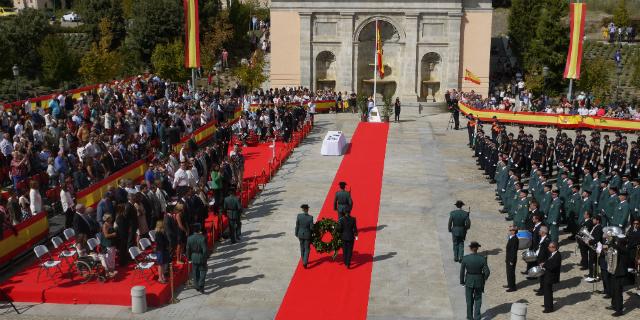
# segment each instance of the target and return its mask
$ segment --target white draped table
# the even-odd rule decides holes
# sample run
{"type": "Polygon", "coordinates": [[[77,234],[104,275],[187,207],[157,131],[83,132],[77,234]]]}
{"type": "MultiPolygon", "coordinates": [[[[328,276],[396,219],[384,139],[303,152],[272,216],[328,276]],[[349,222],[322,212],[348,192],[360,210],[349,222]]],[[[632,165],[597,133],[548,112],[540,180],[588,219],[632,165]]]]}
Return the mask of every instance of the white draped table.
{"type": "Polygon", "coordinates": [[[347,142],[345,135],[340,131],[328,131],[323,141],[321,151],[321,155],[325,155],[338,156],[342,155],[346,148],[347,142]]]}

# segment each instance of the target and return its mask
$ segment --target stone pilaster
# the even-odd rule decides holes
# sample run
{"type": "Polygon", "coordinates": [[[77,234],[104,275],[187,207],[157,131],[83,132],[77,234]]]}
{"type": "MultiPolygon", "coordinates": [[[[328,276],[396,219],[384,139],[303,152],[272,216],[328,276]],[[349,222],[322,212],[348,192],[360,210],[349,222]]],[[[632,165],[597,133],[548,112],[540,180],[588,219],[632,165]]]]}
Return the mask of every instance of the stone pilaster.
{"type": "Polygon", "coordinates": [[[340,43],[340,54],[336,57],[337,61],[337,68],[336,91],[355,91],[352,85],[352,78],[355,73],[355,68],[353,56],[354,53],[352,49],[353,47],[354,21],[354,12],[341,12],[340,15],[338,25],[338,39],[340,43]]]}
{"type": "Polygon", "coordinates": [[[448,49],[448,53],[446,57],[443,57],[443,61],[448,61],[445,63],[446,69],[446,77],[441,85],[441,91],[443,92],[448,89],[453,88],[460,88],[459,78],[460,64],[460,53],[461,25],[463,13],[460,11],[455,11],[453,12],[448,12],[446,38],[449,45],[448,49]]]}
{"type": "Polygon", "coordinates": [[[312,13],[304,12],[299,12],[300,20],[300,85],[304,87],[311,88],[313,87],[313,60],[311,47],[312,27],[312,13]]]}
{"type": "Polygon", "coordinates": [[[417,102],[418,92],[419,87],[417,81],[418,77],[417,76],[418,71],[417,66],[417,44],[419,33],[419,27],[418,25],[419,15],[414,13],[405,15],[405,23],[404,25],[406,36],[403,53],[402,66],[400,69],[402,73],[399,78],[398,88],[402,96],[401,100],[408,103],[417,102]]]}

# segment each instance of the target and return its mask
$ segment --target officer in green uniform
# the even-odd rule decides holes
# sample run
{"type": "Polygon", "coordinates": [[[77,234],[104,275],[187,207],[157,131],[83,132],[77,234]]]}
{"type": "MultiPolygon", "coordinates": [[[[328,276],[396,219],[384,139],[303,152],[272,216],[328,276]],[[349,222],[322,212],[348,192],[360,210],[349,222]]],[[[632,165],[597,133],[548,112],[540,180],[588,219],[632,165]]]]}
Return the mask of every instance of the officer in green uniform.
{"type": "Polygon", "coordinates": [[[607,225],[606,221],[606,217],[604,214],[605,209],[607,205],[609,197],[609,192],[608,181],[607,179],[603,179],[601,180],[600,181],[600,186],[598,194],[597,203],[595,203],[597,206],[596,214],[602,216],[603,218],[602,222],[605,227],[607,225]]]}
{"type": "Polygon", "coordinates": [[[526,230],[526,222],[528,217],[529,209],[529,201],[527,197],[528,191],[522,188],[519,193],[519,200],[517,200],[517,204],[514,211],[514,225],[520,230],[526,230]]]}
{"type": "Polygon", "coordinates": [[[464,243],[466,236],[467,231],[470,227],[471,221],[470,223],[469,213],[461,209],[464,205],[463,201],[458,200],[454,205],[458,208],[450,212],[450,216],[448,224],[448,231],[452,234],[453,248],[453,254],[455,262],[461,262],[464,255],[464,243]]]}
{"type": "Polygon", "coordinates": [[[496,193],[498,197],[497,200],[503,201],[503,189],[505,189],[509,178],[509,166],[501,159],[498,163],[497,172],[495,176],[496,184],[496,193]]]}
{"type": "Polygon", "coordinates": [[[605,225],[607,226],[614,225],[614,217],[619,201],[618,192],[618,188],[610,186],[609,191],[609,197],[605,201],[604,213],[604,217],[606,221],[605,225]]]}
{"type": "Polygon", "coordinates": [[[559,223],[560,217],[561,201],[559,197],[559,191],[556,189],[552,191],[552,199],[547,216],[546,223],[549,227],[550,233],[550,237],[552,241],[558,241],[559,235],[559,223]]]}
{"type": "Polygon", "coordinates": [[[628,200],[627,202],[628,193],[623,191],[618,195],[619,201],[616,207],[614,216],[613,217],[612,224],[619,227],[623,230],[625,230],[629,220],[630,210],[628,200]]]}
{"type": "Polygon", "coordinates": [[[506,220],[511,222],[514,218],[518,209],[518,205],[520,200],[520,194],[523,189],[523,185],[521,182],[517,182],[515,185],[516,190],[512,193],[511,197],[512,198],[508,200],[509,202],[509,207],[508,216],[504,218],[506,220]]]}
{"type": "Polygon", "coordinates": [[[545,184],[544,187],[544,194],[541,199],[540,202],[540,207],[539,207],[542,217],[546,217],[547,213],[548,214],[552,199],[552,185],[550,184],[545,184]]]}
{"type": "Polygon", "coordinates": [[[192,226],[194,233],[188,237],[186,247],[186,254],[188,259],[192,265],[192,274],[193,282],[197,291],[204,293],[204,286],[207,269],[207,246],[205,238],[202,232],[201,224],[197,223],[192,226]]]}
{"type": "Polygon", "coordinates": [[[295,230],[295,236],[299,239],[300,245],[301,257],[303,266],[306,270],[308,262],[308,258],[310,251],[310,247],[313,228],[314,223],[313,220],[313,216],[308,214],[309,206],[306,204],[302,204],[301,208],[304,212],[297,215],[295,230]]]}
{"type": "Polygon", "coordinates": [[[632,179],[632,188],[628,191],[629,195],[629,202],[630,212],[632,220],[640,218],[640,180],[636,179],[632,179]]]}
{"type": "Polygon", "coordinates": [[[338,219],[342,216],[347,212],[351,212],[353,205],[353,203],[350,192],[345,191],[346,182],[339,182],[340,190],[336,192],[334,199],[334,208],[338,213],[338,219]]]}
{"type": "Polygon", "coordinates": [[[223,204],[223,210],[227,215],[229,219],[230,238],[232,243],[236,243],[240,239],[241,231],[241,220],[242,206],[238,198],[235,193],[235,188],[232,187],[230,195],[225,198],[223,204]]]}
{"type": "Polygon", "coordinates": [[[465,287],[465,294],[467,306],[467,320],[477,320],[481,319],[480,313],[482,301],[482,294],[484,290],[484,285],[490,274],[489,266],[485,257],[478,255],[477,251],[481,246],[478,242],[472,241],[469,246],[471,253],[463,257],[461,262],[460,277],[460,284],[465,287]]]}
{"type": "Polygon", "coordinates": [[[576,184],[571,186],[572,193],[569,198],[569,204],[568,209],[567,220],[568,228],[572,235],[569,239],[573,240],[578,231],[578,227],[583,218],[580,214],[581,199],[582,198],[579,192],[580,186],[576,184]]]}

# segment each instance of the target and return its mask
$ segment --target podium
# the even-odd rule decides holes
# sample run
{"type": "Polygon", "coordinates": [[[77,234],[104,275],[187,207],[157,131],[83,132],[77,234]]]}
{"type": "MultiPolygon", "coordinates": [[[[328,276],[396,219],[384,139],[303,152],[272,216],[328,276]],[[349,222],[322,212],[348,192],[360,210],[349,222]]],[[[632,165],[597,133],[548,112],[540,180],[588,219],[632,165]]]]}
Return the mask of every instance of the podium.
{"type": "Polygon", "coordinates": [[[377,105],[370,110],[369,115],[368,121],[371,122],[378,122],[378,123],[382,122],[379,111],[377,105]]]}

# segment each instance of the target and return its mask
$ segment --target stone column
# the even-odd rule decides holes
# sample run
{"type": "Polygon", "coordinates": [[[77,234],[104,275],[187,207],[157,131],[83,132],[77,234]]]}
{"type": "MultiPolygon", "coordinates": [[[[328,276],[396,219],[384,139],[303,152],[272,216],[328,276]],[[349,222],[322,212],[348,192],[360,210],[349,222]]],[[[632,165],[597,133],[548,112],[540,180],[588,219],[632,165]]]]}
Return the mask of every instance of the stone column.
{"type": "Polygon", "coordinates": [[[353,81],[352,80],[355,73],[354,69],[355,69],[353,57],[354,16],[354,12],[341,12],[338,23],[338,39],[340,42],[340,48],[336,58],[337,60],[336,91],[342,91],[346,90],[350,92],[355,90],[352,86],[353,81]]]}
{"type": "Polygon", "coordinates": [[[308,12],[299,12],[300,20],[300,85],[307,88],[312,88],[313,84],[313,70],[314,70],[311,46],[312,36],[312,13],[308,12]]]}
{"type": "Polygon", "coordinates": [[[398,78],[399,82],[397,87],[402,101],[408,103],[413,103],[417,102],[419,84],[417,82],[418,77],[417,76],[418,69],[417,68],[417,42],[419,34],[419,28],[418,23],[419,17],[419,13],[408,13],[405,17],[405,30],[406,36],[401,65],[397,68],[401,73],[398,78]]]}
{"type": "Polygon", "coordinates": [[[461,24],[463,13],[459,10],[454,12],[448,12],[447,26],[446,35],[447,41],[449,45],[448,49],[447,56],[442,59],[445,63],[445,78],[441,83],[441,88],[440,86],[441,93],[450,88],[460,88],[459,77],[460,67],[460,54],[461,46],[460,42],[461,38],[461,24]]]}

